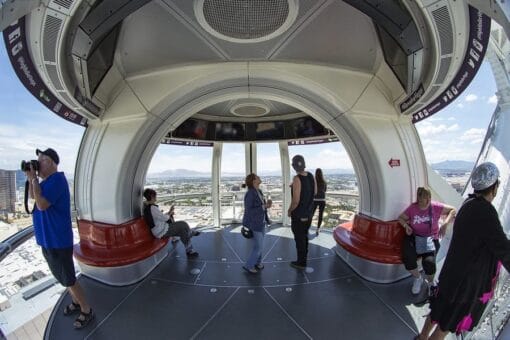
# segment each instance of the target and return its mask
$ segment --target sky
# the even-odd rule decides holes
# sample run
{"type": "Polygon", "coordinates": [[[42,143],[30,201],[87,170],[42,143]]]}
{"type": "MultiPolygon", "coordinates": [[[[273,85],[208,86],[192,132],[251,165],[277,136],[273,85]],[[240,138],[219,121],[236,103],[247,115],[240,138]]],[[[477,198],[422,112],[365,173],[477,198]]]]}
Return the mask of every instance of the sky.
{"type": "MultiPolygon", "coordinates": [[[[0,155],[0,169],[14,170],[19,168],[21,160],[35,159],[35,149],[53,148],[59,153],[61,160],[59,169],[73,175],[78,150],[85,128],[60,118],[45,107],[25,89],[13,71],[6,53],[4,44],[0,43],[0,155]]],[[[497,103],[495,81],[488,63],[484,62],[474,80],[468,87],[455,101],[440,112],[429,118],[416,124],[428,163],[435,163],[446,160],[459,160],[474,161],[477,157],[488,125],[497,103]]],[[[149,167],[149,173],[155,173],[170,169],[187,169],[204,172],[209,172],[211,168],[212,148],[202,147],[180,147],[169,145],[161,145],[157,150],[149,167]]],[[[339,142],[308,146],[289,146],[290,156],[300,153],[304,156],[309,169],[320,167],[324,169],[352,169],[352,164],[344,147],[339,142]]],[[[277,171],[281,168],[277,143],[260,143],[258,147],[258,171],[277,171]]],[[[240,144],[224,143],[222,169],[227,169],[231,172],[244,172],[244,147],[240,144]]]]}

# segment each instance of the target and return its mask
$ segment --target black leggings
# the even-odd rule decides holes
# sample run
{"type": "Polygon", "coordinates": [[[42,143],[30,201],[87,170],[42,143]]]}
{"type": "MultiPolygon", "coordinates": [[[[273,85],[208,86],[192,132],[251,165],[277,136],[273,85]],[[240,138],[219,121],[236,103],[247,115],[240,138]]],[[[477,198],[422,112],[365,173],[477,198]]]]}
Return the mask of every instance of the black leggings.
{"type": "Polygon", "coordinates": [[[323,214],[325,207],[325,201],[314,201],[314,204],[312,216],[315,215],[315,210],[316,212],[317,207],[319,207],[319,211],[317,228],[320,228],[323,218],[323,214]]]}
{"type": "Polygon", "coordinates": [[[417,255],[415,247],[415,240],[414,235],[410,236],[406,235],[404,238],[402,246],[402,260],[406,269],[410,271],[416,269],[417,269],[417,260],[420,256],[422,259],[422,266],[424,271],[426,275],[434,275],[436,272],[436,255],[439,248],[439,240],[434,240],[436,251],[432,252],[428,252],[423,254],[417,255]]]}

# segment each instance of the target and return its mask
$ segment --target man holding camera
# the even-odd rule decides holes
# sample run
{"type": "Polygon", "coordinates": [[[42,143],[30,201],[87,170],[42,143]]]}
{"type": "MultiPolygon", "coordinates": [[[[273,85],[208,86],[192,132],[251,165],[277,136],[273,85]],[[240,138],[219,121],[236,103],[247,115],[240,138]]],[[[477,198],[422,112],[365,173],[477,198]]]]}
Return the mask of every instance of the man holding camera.
{"type": "Polygon", "coordinates": [[[49,148],[44,151],[37,149],[36,153],[38,157],[38,161],[22,162],[22,169],[26,174],[29,186],[30,197],[36,201],[33,211],[33,222],[36,241],[41,247],[44,256],[52,273],[59,283],[67,287],[72,298],[72,303],[64,308],[64,315],[79,314],[73,325],[77,330],[85,327],[94,317],[92,310],[86,300],[83,290],[76,279],[73,258],[73,236],[71,218],[70,195],[68,183],[63,172],[58,172],[59,157],[55,150],[49,148]],[[38,177],[42,179],[40,183],[38,177]]]}

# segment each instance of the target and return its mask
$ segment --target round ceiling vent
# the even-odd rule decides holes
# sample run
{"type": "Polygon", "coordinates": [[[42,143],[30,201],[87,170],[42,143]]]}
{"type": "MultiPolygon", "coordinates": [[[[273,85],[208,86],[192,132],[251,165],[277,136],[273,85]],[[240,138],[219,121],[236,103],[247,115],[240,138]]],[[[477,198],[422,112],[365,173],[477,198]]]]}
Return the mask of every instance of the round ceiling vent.
{"type": "Polygon", "coordinates": [[[296,0],[196,0],[194,7],[195,14],[198,21],[204,30],[216,37],[227,41],[239,43],[254,43],[269,40],[285,32],[294,22],[298,13],[298,4],[296,0]]]}
{"type": "Polygon", "coordinates": [[[233,115],[241,117],[260,117],[265,115],[269,113],[270,111],[269,107],[261,103],[241,103],[231,107],[230,111],[233,115]]]}

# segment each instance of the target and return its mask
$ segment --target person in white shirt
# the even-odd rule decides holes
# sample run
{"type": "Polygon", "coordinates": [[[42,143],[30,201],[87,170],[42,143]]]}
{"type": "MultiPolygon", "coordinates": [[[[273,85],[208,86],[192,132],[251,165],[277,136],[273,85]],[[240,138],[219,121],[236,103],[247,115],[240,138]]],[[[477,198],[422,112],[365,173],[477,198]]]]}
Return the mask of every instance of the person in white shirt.
{"type": "Polygon", "coordinates": [[[190,258],[199,256],[197,252],[193,249],[191,242],[191,237],[200,235],[200,231],[192,231],[189,226],[185,221],[174,221],[170,211],[166,213],[161,212],[156,202],[157,198],[157,194],[155,190],[148,188],[144,190],[143,195],[146,200],[144,203],[144,218],[152,233],[157,238],[167,238],[175,236],[178,236],[185,247],[187,256],[190,258]]]}

